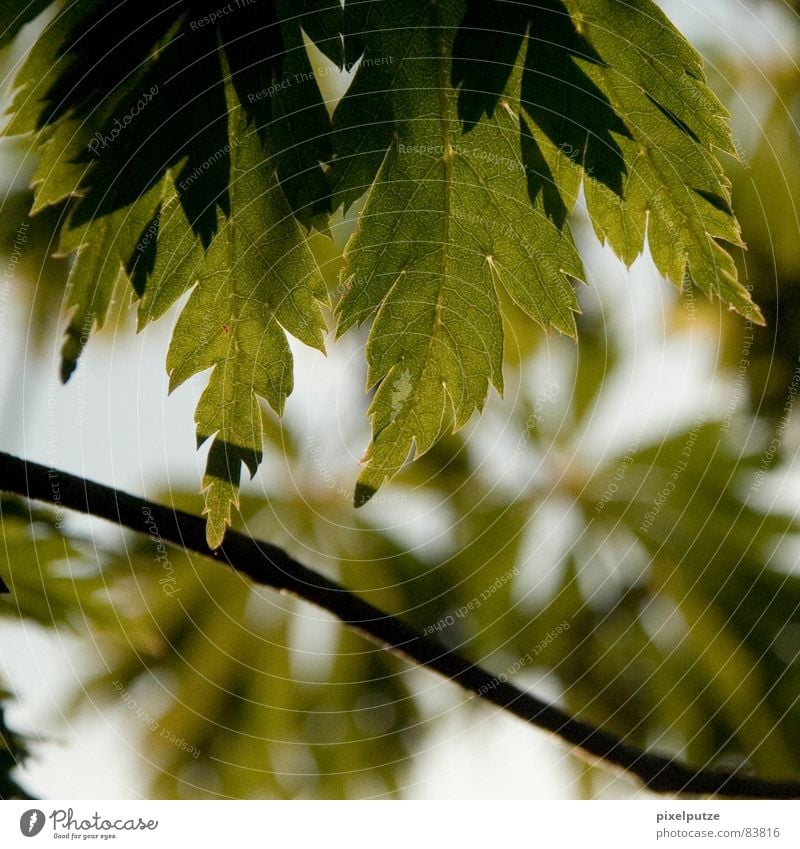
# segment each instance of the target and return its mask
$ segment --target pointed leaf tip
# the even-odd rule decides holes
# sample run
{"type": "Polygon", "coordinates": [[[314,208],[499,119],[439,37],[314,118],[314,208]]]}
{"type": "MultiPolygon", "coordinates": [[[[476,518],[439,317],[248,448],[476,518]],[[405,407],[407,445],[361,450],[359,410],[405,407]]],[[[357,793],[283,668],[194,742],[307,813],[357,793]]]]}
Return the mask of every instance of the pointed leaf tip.
{"type": "Polygon", "coordinates": [[[369,484],[360,481],[356,484],[353,502],[355,508],[357,509],[368,503],[372,498],[376,492],[376,488],[369,484]]]}
{"type": "Polygon", "coordinates": [[[225,522],[214,521],[209,515],[206,525],[206,541],[209,548],[213,551],[219,549],[223,542],[227,527],[225,522]]]}

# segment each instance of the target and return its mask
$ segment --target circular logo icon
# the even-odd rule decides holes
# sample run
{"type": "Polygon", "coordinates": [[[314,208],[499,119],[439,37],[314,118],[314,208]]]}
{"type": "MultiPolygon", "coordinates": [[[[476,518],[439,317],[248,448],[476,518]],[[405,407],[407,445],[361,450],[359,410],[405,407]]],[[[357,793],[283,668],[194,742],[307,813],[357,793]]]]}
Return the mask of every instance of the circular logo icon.
{"type": "Polygon", "coordinates": [[[44,827],[45,821],[45,815],[40,809],[30,809],[22,814],[20,821],[20,829],[22,834],[28,837],[32,837],[38,835],[44,827]]]}

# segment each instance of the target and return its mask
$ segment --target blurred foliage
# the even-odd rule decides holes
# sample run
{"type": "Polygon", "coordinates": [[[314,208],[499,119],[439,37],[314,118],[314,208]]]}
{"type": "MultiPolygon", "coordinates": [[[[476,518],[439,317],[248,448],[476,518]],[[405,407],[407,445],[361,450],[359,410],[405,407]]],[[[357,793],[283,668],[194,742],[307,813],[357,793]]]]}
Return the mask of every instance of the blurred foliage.
{"type": "Polygon", "coordinates": [[[30,357],[43,350],[46,343],[56,336],[61,307],[67,279],[68,263],[64,258],[55,256],[55,233],[63,210],[53,206],[34,216],[30,215],[33,194],[30,190],[12,189],[5,196],[0,207],[0,261],[3,265],[3,280],[7,285],[14,281],[14,299],[25,307],[29,317],[25,354],[30,357]]]}
{"type": "Polygon", "coordinates": [[[73,710],[92,705],[129,716],[138,747],[153,769],[152,792],[162,798],[207,796],[333,798],[394,793],[399,767],[409,757],[404,732],[417,718],[396,658],[337,625],[316,653],[292,651],[293,631],[320,614],[251,584],[217,564],[160,546],[155,528],[153,539],[129,539],[120,550],[97,553],[97,548],[63,539],[52,511],[28,512],[27,507],[9,498],[2,503],[5,549],[0,560],[0,573],[13,592],[0,601],[1,613],[78,633],[90,632],[96,667],[77,692],[73,710]]]}
{"type": "Polygon", "coordinates": [[[784,415],[788,389],[794,380],[796,388],[800,366],[800,207],[800,71],[789,59],[770,68],[764,76],[753,74],[748,64],[723,59],[718,71],[733,88],[730,107],[742,114],[740,97],[759,101],[759,109],[739,118],[736,127],[743,136],[754,140],[749,147],[739,140],[741,162],[729,168],[733,186],[733,201],[747,248],[739,260],[742,278],[750,288],[766,319],[766,328],[754,328],[749,324],[727,327],[728,356],[734,368],[741,365],[746,375],[753,412],[774,421],[784,415]]]}
{"type": "MultiPolygon", "coordinates": [[[[354,515],[346,496],[335,497],[287,427],[270,432],[277,453],[287,454],[296,489],[242,500],[241,529],[284,545],[291,553],[489,667],[525,683],[541,673],[555,675],[562,687],[561,701],[579,716],[613,730],[632,743],[679,755],[696,767],[740,765],[771,777],[798,775],[800,764],[791,742],[800,731],[795,704],[800,694],[800,581],[780,561],[799,529],[792,517],[764,510],[759,495],[771,484],[758,445],[744,453],[725,424],[699,417],[682,432],[632,436],[630,443],[593,461],[580,441],[622,356],[604,335],[588,328],[577,352],[567,343],[549,356],[574,363],[573,385],[517,404],[506,429],[518,439],[509,466],[524,471],[519,485],[491,471],[491,453],[455,435],[404,473],[394,497],[432,497],[431,516],[444,510],[448,518],[433,550],[426,543],[413,545],[373,506],[354,515]]],[[[6,552],[0,571],[14,594],[0,603],[8,614],[90,633],[98,670],[88,675],[73,705],[127,716],[157,797],[347,798],[402,793],[409,759],[436,725],[407,682],[405,665],[307,606],[252,585],[217,564],[170,549],[166,557],[153,539],[126,539],[124,546],[103,552],[78,539],[62,539],[52,517],[9,502],[3,505],[6,552]]],[[[199,512],[199,499],[173,490],[162,499],[199,512]]]]}
{"type": "MultiPolygon", "coordinates": [[[[800,756],[791,744],[800,736],[800,581],[794,561],[799,527],[794,515],[775,501],[776,488],[791,472],[772,448],[776,436],[786,459],[798,448],[792,422],[781,423],[800,354],[800,243],[795,199],[800,195],[800,78],[778,63],[760,82],[731,60],[717,63],[732,112],[742,92],[760,91],[763,112],[738,165],[731,165],[734,201],[749,248],[739,261],[769,322],[765,331],[719,318],[719,310],[696,299],[691,325],[683,309],[668,330],[677,337],[694,328],[728,347],[718,378],[749,390],[730,416],[700,407],[684,424],[646,430],[632,414],[619,424],[628,439],[591,449],[599,415],[635,355],[606,325],[602,312],[586,302],[577,346],[563,339],[542,341],[510,306],[507,312],[507,403],[490,402],[481,426],[441,440],[374,503],[355,514],[349,503],[351,483],[326,443],[315,446],[298,422],[266,418],[269,497],[243,496],[239,529],[283,546],[304,563],[339,579],[369,600],[527,688],[545,678],[567,709],[640,745],[677,755],[696,767],[739,765],[769,778],[800,776],[800,756]]],[[[410,758],[436,735],[438,708],[418,693],[406,665],[309,606],[252,585],[213,562],[158,547],[158,540],[128,537],[104,545],[58,526],[62,516],[3,499],[0,575],[13,592],[0,598],[0,616],[83,636],[95,660],[76,687],[73,712],[102,711],[123,721],[155,797],[343,798],[404,794],[410,758]]],[[[65,267],[47,260],[52,223],[37,216],[27,238],[25,278],[51,289],[42,303],[54,315],[64,289],[65,267]]],[[[8,768],[24,756],[24,744],[0,722],[0,795],[22,794],[8,768]]],[[[10,197],[1,216],[3,252],[10,257],[26,199],[10,197]]],[[[312,244],[331,291],[336,285],[341,252],[316,234],[312,244]]],[[[201,499],[172,489],[162,500],[199,514],[201,499]]],[[[31,326],[54,337],[45,312],[31,318],[31,326]]]]}
{"type": "Polygon", "coordinates": [[[0,800],[27,799],[31,798],[26,790],[15,779],[14,772],[17,767],[23,764],[28,757],[26,742],[20,735],[13,732],[6,725],[4,704],[9,698],[9,694],[0,690],[0,800]]]}

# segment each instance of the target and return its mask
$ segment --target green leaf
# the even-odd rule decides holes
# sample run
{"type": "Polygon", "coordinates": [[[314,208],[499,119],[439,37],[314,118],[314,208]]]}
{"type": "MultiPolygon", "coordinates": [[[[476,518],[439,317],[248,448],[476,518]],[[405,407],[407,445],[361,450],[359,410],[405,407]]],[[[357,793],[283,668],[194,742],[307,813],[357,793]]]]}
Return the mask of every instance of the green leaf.
{"type": "Polygon", "coordinates": [[[48,207],[53,206],[78,195],[80,185],[89,165],[79,159],[84,152],[87,140],[79,122],[71,120],[65,120],[54,126],[45,128],[37,134],[36,143],[38,159],[31,183],[35,193],[30,214],[35,214],[48,207]]]}
{"type": "Polygon", "coordinates": [[[61,377],[65,383],[72,374],[93,327],[101,328],[106,318],[119,279],[124,277],[132,253],[139,243],[141,233],[151,219],[159,199],[157,186],[131,205],[92,222],[71,227],[69,222],[62,228],[60,248],[63,253],[77,253],[68,276],[67,308],[74,307],[62,351],[61,377]]]}
{"type": "MultiPolygon", "coordinates": [[[[327,217],[332,210],[329,182],[321,163],[332,159],[331,122],[317,83],[317,69],[312,69],[299,26],[284,25],[283,38],[285,46],[280,83],[272,96],[272,120],[268,131],[281,185],[294,214],[306,226],[327,232],[327,217]]],[[[336,38],[322,42],[322,47],[332,53],[337,63],[341,60],[341,39],[338,34],[343,10],[327,8],[316,14],[308,13],[292,23],[310,25],[321,39],[320,27],[331,26],[336,38]]],[[[304,0],[306,8],[321,5],[317,0],[304,0]]],[[[297,12],[293,1],[291,7],[292,14],[297,12]]],[[[288,9],[283,13],[289,17],[288,9]]]]}
{"type": "Polygon", "coordinates": [[[383,4],[375,2],[345,4],[344,13],[344,41],[348,66],[360,59],[360,66],[345,96],[336,107],[333,117],[333,143],[335,158],[332,164],[330,177],[334,192],[334,208],[343,205],[346,210],[368,190],[376,176],[393,137],[395,125],[393,96],[401,61],[412,49],[414,9],[399,7],[392,12],[404,15],[394,26],[387,26],[385,18],[389,13],[383,4]]]}
{"type": "Polygon", "coordinates": [[[207,505],[217,543],[235,500],[242,461],[253,471],[260,457],[260,396],[280,412],[291,386],[291,359],[283,331],[320,348],[319,279],[298,224],[326,233],[328,213],[367,194],[359,225],[346,250],[345,295],[338,307],[338,332],[371,321],[367,350],[373,436],[354,499],[360,504],[404,465],[483,407],[491,386],[502,393],[503,339],[501,305],[506,295],[541,327],[575,335],[573,280],[584,276],[567,219],[583,189],[594,230],[629,264],[648,246],[659,270],[681,286],[689,280],[757,322],[762,320],[724,245],[742,245],[717,152],[733,150],[726,114],[706,85],[699,57],[650,0],[579,0],[359,2],[273,0],[244,6],[211,19],[192,4],[175,4],[145,17],[134,5],[81,0],[59,14],[20,72],[9,132],[34,132],[43,159],[35,176],[38,208],[67,200],[70,210],[61,246],[78,254],[71,281],[74,312],[65,348],[64,374],[71,372],[92,321],[101,325],[122,270],[142,300],[140,323],[160,314],[182,294],[194,288],[170,351],[172,386],[199,370],[214,369],[197,418],[201,441],[215,435],[206,482],[207,505]],[[339,68],[359,68],[331,123],[305,46],[314,42],[339,68]],[[253,258],[241,280],[234,269],[246,255],[253,258]],[[247,133],[254,136],[252,151],[235,150],[247,133]],[[248,171],[261,173],[235,189],[232,184],[248,171]],[[264,310],[251,298],[269,298],[264,310]]]}
{"type": "Polygon", "coordinates": [[[60,74],[66,73],[70,63],[70,57],[62,52],[61,47],[80,18],[82,7],[77,2],[57,15],[31,49],[14,80],[14,94],[8,111],[11,117],[4,129],[4,135],[29,135],[39,156],[31,186],[36,190],[33,212],[77,194],[88,164],[81,159],[90,135],[77,119],[67,118],[55,124],[42,124],[41,117],[47,109],[47,91],[58,81],[60,74]]]}
{"type": "Polygon", "coordinates": [[[236,501],[242,461],[255,474],[262,447],[261,396],[280,414],[292,385],[292,360],[285,332],[321,350],[324,325],[320,304],[327,302],[326,289],[297,221],[326,230],[331,195],[321,162],[330,158],[330,124],[303,41],[301,26],[342,64],[342,45],[337,31],[321,37],[327,27],[339,28],[342,6],[308,1],[299,13],[283,2],[248,4],[207,22],[200,11],[179,3],[145,17],[133,3],[113,4],[83,0],[56,18],[21,70],[8,133],[32,133],[43,156],[35,176],[37,209],[69,199],[69,214],[61,231],[60,250],[77,255],[71,268],[68,306],[73,308],[63,353],[62,376],[68,379],[93,326],[103,325],[118,282],[127,278],[141,299],[140,325],[160,314],[187,290],[194,289],[177,325],[167,360],[172,389],[196,372],[213,369],[197,411],[198,441],[214,437],[204,481],[210,545],[218,547],[236,501]]]}
{"type": "Polygon", "coordinates": [[[445,431],[451,416],[456,429],[484,402],[489,383],[502,390],[502,338],[495,284],[502,283],[519,306],[540,324],[574,335],[575,300],[566,277],[582,276],[566,220],[583,181],[589,214],[597,233],[629,264],[644,250],[646,236],[658,269],[681,286],[687,276],[709,295],[716,295],[755,322],[762,320],[721,241],[742,245],[730,207],[730,192],[715,150],[733,151],[726,113],[707,87],[698,56],[649,0],[624,5],[603,0],[548,1],[533,3],[467,3],[423,4],[366,3],[345,16],[345,37],[361,26],[362,66],[334,116],[334,200],[347,206],[370,186],[357,231],[347,248],[344,282],[349,288],[339,307],[339,333],[373,318],[368,345],[369,385],[378,387],[370,411],[374,433],[354,499],[360,505],[402,466],[413,447],[417,458],[445,431]]]}
{"type": "MultiPolygon", "coordinates": [[[[577,303],[569,278],[582,276],[582,266],[567,229],[560,230],[548,217],[541,203],[531,204],[520,147],[522,128],[519,116],[505,100],[494,117],[465,132],[460,123],[448,56],[461,6],[457,3],[430,4],[421,2],[406,5],[401,24],[385,4],[375,4],[364,36],[367,47],[362,67],[366,82],[356,80],[339,108],[353,120],[361,120],[361,110],[348,105],[352,98],[381,99],[376,90],[385,81],[385,66],[369,64],[368,59],[384,50],[396,63],[391,101],[384,111],[393,116],[393,136],[365,205],[357,231],[347,247],[344,281],[348,291],[338,307],[339,334],[375,316],[367,347],[368,385],[379,385],[371,407],[373,438],[356,491],[355,504],[363,504],[405,461],[413,445],[417,457],[429,449],[446,428],[450,412],[456,429],[464,425],[474,410],[482,408],[490,384],[502,392],[503,331],[496,288],[502,284],[519,306],[540,324],[574,336],[577,303]],[[381,43],[372,48],[373,30],[381,43]],[[371,80],[373,68],[382,69],[371,80]]],[[[364,168],[345,167],[338,187],[344,198],[346,189],[370,163],[374,153],[367,150],[364,168]]]]}
{"type": "Polygon", "coordinates": [[[161,314],[186,288],[195,287],[176,325],[167,358],[171,390],[196,373],[212,368],[208,385],[199,402],[196,417],[199,444],[213,437],[203,486],[208,517],[208,543],[213,549],[219,546],[230,519],[231,505],[237,506],[241,463],[254,475],[262,455],[262,429],[259,397],[266,399],[279,415],[292,388],[292,358],[285,332],[322,351],[325,324],[320,305],[328,302],[325,283],[281,188],[272,161],[267,158],[257,131],[248,127],[246,115],[231,94],[229,137],[231,141],[230,217],[219,213],[217,232],[204,253],[193,236],[179,204],[167,196],[161,212],[159,250],[153,277],[140,307],[140,321],[161,314]]]}
{"type": "Polygon", "coordinates": [[[452,86],[459,88],[459,115],[468,127],[476,124],[483,115],[492,116],[502,95],[506,90],[528,28],[533,10],[523,3],[504,3],[493,0],[486,2],[468,0],[466,10],[453,43],[452,86]]]}
{"type": "Polygon", "coordinates": [[[707,87],[699,57],[651,0],[636,0],[622,5],[614,0],[567,0],[576,25],[600,61],[581,61],[585,72],[619,115],[624,116],[630,135],[615,137],[626,167],[621,193],[616,193],[588,170],[585,187],[588,209],[596,231],[629,264],[643,249],[645,232],[652,256],[661,273],[681,287],[688,275],[708,297],[715,296],[758,324],[764,320],[737,276],[734,260],[718,240],[741,246],[739,227],[730,209],[730,187],[714,149],[734,152],[726,111],[707,87]]]}

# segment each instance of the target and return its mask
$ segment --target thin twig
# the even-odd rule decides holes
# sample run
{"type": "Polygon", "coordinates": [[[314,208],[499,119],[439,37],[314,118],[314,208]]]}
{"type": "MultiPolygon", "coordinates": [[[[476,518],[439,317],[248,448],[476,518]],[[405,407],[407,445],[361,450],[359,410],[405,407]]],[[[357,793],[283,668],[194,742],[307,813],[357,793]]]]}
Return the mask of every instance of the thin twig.
{"type": "Polygon", "coordinates": [[[340,585],[306,567],[275,546],[229,530],[222,547],[214,552],[205,544],[205,520],[84,479],[0,452],[0,490],[89,514],[146,534],[154,521],[162,539],[184,549],[218,560],[261,584],[293,594],[328,611],[383,646],[455,682],[479,698],[509,712],[532,725],[550,732],[587,755],[638,777],[650,791],[760,798],[800,798],[800,782],[771,781],[739,773],[693,770],[675,761],[628,745],[614,735],[590,725],[500,679],[432,639],[419,634],[401,620],[374,607],[340,585]]]}

